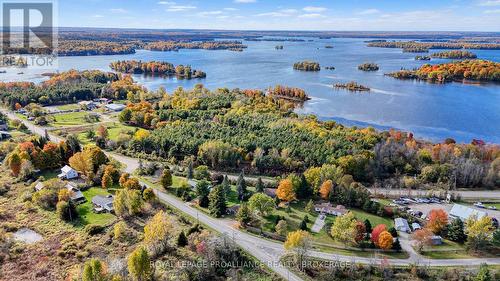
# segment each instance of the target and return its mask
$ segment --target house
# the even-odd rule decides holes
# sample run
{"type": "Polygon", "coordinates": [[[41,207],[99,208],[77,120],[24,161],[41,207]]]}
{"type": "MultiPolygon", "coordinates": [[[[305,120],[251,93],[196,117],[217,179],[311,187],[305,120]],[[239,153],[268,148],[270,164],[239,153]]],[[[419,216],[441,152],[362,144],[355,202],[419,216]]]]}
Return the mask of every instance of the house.
{"type": "Polygon", "coordinates": [[[81,101],[78,103],[81,108],[87,110],[93,110],[97,108],[98,106],[95,102],[91,101],[81,101]]]}
{"type": "Polygon", "coordinates": [[[433,236],[432,236],[430,240],[431,240],[431,244],[434,245],[441,245],[443,244],[443,240],[441,236],[437,236],[435,235],[433,236]]]}
{"type": "Polygon", "coordinates": [[[272,198],[276,198],[276,193],[277,189],[273,188],[264,188],[263,193],[271,197],[272,198]]]}
{"type": "Polygon", "coordinates": [[[124,110],[126,106],[122,104],[106,104],[105,107],[107,110],[117,112],[124,110]]]}
{"type": "Polygon", "coordinates": [[[422,229],[420,225],[421,224],[419,224],[415,222],[411,224],[411,226],[413,230],[414,231],[422,229]]]}
{"type": "Polygon", "coordinates": [[[111,213],[114,212],[113,204],[114,198],[112,195],[103,196],[99,195],[95,195],[91,200],[94,207],[94,210],[96,213],[107,212],[111,213]]]}
{"type": "Polygon", "coordinates": [[[479,219],[480,218],[487,216],[487,213],[483,211],[477,210],[473,208],[467,206],[456,204],[454,204],[450,212],[449,213],[449,218],[454,219],[458,218],[463,221],[467,220],[469,217],[474,216],[479,219]]]}
{"type": "Polygon", "coordinates": [[[2,140],[6,139],[11,138],[11,134],[8,132],[4,131],[0,131],[0,140],[2,140]]]}
{"type": "Polygon", "coordinates": [[[397,218],[393,221],[395,221],[395,229],[398,231],[404,232],[408,233],[412,231],[411,230],[410,228],[407,220],[402,218],[397,218]]]}
{"type": "Polygon", "coordinates": [[[0,131],[7,131],[8,129],[8,125],[4,123],[1,123],[0,126],[0,131]]]}
{"type": "Polygon", "coordinates": [[[108,104],[112,102],[112,100],[105,98],[97,98],[93,100],[93,101],[102,105],[108,104]]]}
{"type": "Polygon", "coordinates": [[[70,192],[70,200],[75,203],[77,204],[82,203],[86,201],[86,199],[83,194],[74,184],[70,183],[69,182],[66,186],[66,187],[70,192]]]}
{"type": "Polygon", "coordinates": [[[342,205],[337,205],[335,208],[331,203],[327,202],[329,203],[323,203],[314,205],[315,211],[319,213],[324,214],[324,213],[336,216],[341,216],[347,213],[349,211],[342,205]]]}
{"type": "Polygon", "coordinates": [[[35,188],[34,186],[35,191],[39,191],[43,189],[45,186],[43,182],[38,182],[35,186],[35,188]]]}
{"type": "Polygon", "coordinates": [[[66,179],[69,180],[78,178],[78,172],[69,166],[67,165],[65,165],[61,170],[61,172],[58,176],[58,178],[62,179],[66,179]]]}

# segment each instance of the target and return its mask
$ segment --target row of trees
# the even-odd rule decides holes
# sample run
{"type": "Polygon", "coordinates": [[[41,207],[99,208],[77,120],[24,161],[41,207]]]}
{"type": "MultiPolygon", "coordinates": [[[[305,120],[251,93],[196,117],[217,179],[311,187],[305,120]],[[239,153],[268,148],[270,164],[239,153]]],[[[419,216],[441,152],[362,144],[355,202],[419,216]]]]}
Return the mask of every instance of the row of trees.
{"type": "Polygon", "coordinates": [[[241,51],[248,47],[245,45],[243,45],[241,41],[234,41],[223,40],[219,41],[200,41],[194,42],[172,41],[159,41],[147,43],[143,48],[147,50],[158,51],[177,51],[181,49],[195,49],[218,50],[222,50],[241,51]]]}
{"type": "Polygon", "coordinates": [[[449,50],[451,51],[447,51],[439,52],[431,54],[431,57],[434,58],[455,59],[473,59],[477,58],[477,55],[469,51],[461,50],[449,50]]]}
{"type": "Polygon", "coordinates": [[[293,68],[293,69],[297,70],[306,71],[320,71],[321,69],[320,65],[318,62],[310,61],[302,61],[294,63],[293,68]]]}
{"type": "Polygon", "coordinates": [[[496,43],[492,43],[484,44],[480,43],[458,42],[427,42],[405,41],[381,41],[377,42],[372,42],[368,43],[368,47],[396,48],[405,49],[403,48],[411,49],[409,48],[417,49],[417,48],[426,50],[431,49],[475,49],[496,50],[500,49],[500,44],[496,43]]]}

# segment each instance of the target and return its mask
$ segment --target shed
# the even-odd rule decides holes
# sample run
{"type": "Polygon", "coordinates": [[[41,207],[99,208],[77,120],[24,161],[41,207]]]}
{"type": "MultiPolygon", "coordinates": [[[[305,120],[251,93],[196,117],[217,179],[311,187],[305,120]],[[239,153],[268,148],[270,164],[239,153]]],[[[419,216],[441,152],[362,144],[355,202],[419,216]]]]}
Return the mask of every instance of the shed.
{"type": "Polygon", "coordinates": [[[106,104],[105,107],[107,110],[118,112],[124,110],[126,106],[122,104],[106,104]]]}
{"type": "Polygon", "coordinates": [[[443,243],[443,241],[441,236],[435,236],[437,235],[431,237],[431,241],[432,245],[442,245],[443,243]]]}
{"type": "Polygon", "coordinates": [[[395,221],[395,228],[396,230],[408,233],[412,231],[411,230],[410,228],[407,220],[402,218],[396,218],[395,221]]]}
{"type": "Polygon", "coordinates": [[[77,187],[70,183],[69,182],[66,186],[66,187],[70,192],[70,199],[75,203],[82,203],[86,201],[86,199],[81,191],[77,187]]]}
{"type": "Polygon", "coordinates": [[[35,185],[34,189],[37,191],[38,191],[42,190],[45,186],[43,182],[39,182],[35,185]]]}
{"type": "Polygon", "coordinates": [[[420,225],[421,224],[419,224],[415,222],[411,224],[411,226],[414,232],[415,231],[421,229],[422,229],[420,225]]]}

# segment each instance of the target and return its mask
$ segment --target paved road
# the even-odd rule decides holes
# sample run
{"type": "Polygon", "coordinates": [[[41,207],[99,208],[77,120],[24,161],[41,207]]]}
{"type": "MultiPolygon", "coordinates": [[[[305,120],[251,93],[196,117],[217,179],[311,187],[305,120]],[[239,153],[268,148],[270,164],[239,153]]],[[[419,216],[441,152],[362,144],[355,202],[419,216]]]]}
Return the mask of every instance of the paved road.
{"type": "MultiPolygon", "coordinates": [[[[220,233],[224,233],[233,238],[235,243],[258,259],[286,279],[296,281],[303,280],[279,264],[279,260],[285,253],[282,243],[272,241],[248,234],[233,227],[233,221],[226,219],[216,219],[200,212],[195,208],[173,196],[165,193],[159,190],[155,190],[157,197],[163,202],[171,206],[196,219],[220,233]]],[[[435,260],[423,258],[411,252],[409,259],[388,259],[357,257],[341,255],[316,251],[312,251],[308,254],[313,257],[342,262],[369,264],[375,264],[383,262],[395,265],[401,265],[416,264],[436,266],[463,266],[480,265],[481,263],[496,264],[500,264],[500,258],[470,259],[449,259],[435,260]]],[[[131,173],[138,167],[138,160],[133,158],[119,155],[112,153],[106,153],[126,166],[125,171],[131,173]]],[[[35,134],[43,135],[45,130],[17,117],[4,109],[0,109],[3,112],[11,119],[16,119],[21,121],[35,134]]],[[[62,138],[50,135],[52,141],[60,141],[62,138]]],[[[402,247],[408,247],[408,243],[403,239],[402,247]]],[[[149,185],[143,182],[144,185],[149,185]]]]}

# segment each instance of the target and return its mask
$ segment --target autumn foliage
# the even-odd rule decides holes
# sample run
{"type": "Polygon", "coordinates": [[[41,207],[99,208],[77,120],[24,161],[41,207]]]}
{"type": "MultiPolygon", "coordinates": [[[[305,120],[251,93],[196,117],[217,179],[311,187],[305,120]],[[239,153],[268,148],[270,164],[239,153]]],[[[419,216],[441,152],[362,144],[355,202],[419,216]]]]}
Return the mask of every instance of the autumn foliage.
{"type": "Polygon", "coordinates": [[[287,179],[283,179],[279,184],[276,194],[279,199],[286,202],[289,202],[295,199],[296,197],[291,180],[287,179]]]}
{"type": "Polygon", "coordinates": [[[381,233],[387,231],[386,226],[385,224],[379,224],[373,229],[371,235],[371,239],[374,244],[378,246],[379,238],[381,233]]]}
{"type": "Polygon", "coordinates": [[[429,212],[428,217],[429,220],[426,226],[429,230],[436,234],[438,234],[445,228],[448,223],[448,214],[442,209],[434,209],[429,212]]]}
{"type": "Polygon", "coordinates": [[[321,198],[326,199],[330,198],[329,197],[330,192],[333,190],[333,182],[330,180],[328,180],[324,182],[323,183],[321,186],[319,191],[321,198]]]}
{"type": "Polygon", "coordinates": [[[377,241],[378,241],[378,247],[385,250],[390,249],[392,248],[393,242],[393,237],[388,231],[384,231],[380,233],[380,234],[377,241]]]}

